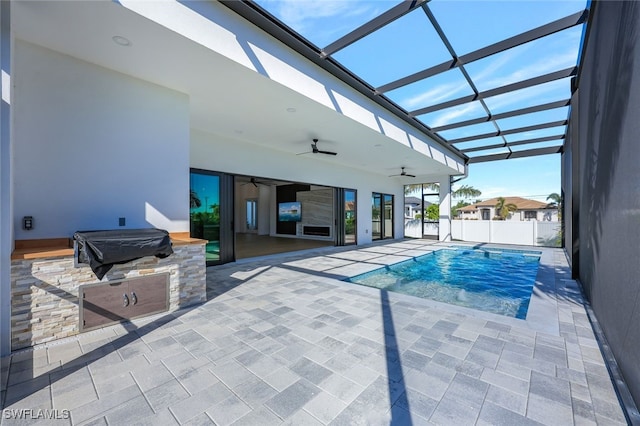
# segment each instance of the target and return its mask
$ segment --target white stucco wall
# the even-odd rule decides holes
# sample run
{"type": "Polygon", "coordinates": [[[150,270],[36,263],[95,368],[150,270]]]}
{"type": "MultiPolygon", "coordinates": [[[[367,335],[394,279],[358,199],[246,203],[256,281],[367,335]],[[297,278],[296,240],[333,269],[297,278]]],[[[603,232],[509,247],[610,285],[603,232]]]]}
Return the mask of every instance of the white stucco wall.
{"type": "MultiPolygon", "coordinates": [[[[404,191],[403,185],[399,181],[358,169],[347,168],[326,162],[318,155],[299,156],[258,146],[237,140],[225,140],[223,137],[191,128],[191,167],[234,174],[240,174],[334,187],[343,187],[357,190],[358,205],[357,210],[358,244],[371,242],[371,192],[385,193],[394,195],[394,238],[402,238],[404,234],[404,219],[403,215],[404,191]]],[[[271,223],[275,220],[272,216],[271,223]]]]}
{"type": "Polygon", "coordinates": [[[13,250],[13,214],[12,207],[13,203],[12,176],[12,149],[10,136],[11,110],[11,56],[12,40],[10,32],[10,15],[11,2],[0,2],[0,66],[1,70],[0,83],[0,357],[10,354],[10,343],[11,327],[10,316],[11,312],[10,255],[13,250]]]}
{"type": "Polygon", "coordinates": [[[107,229],[118,228],[118,217],[126,217],[126,228],[158,227],[173,232],[188,231],[189,147],[189,106],[187,96],[171,90],[139,80],[21,41],[16,41],[14,53],[15,97],[13,130],[14,152],[14,226],[16,239],[70,237],[76,230],[107,229]],[[34,216],[34,230],[22,231],[21,220],[24,215],[34,216]]]}

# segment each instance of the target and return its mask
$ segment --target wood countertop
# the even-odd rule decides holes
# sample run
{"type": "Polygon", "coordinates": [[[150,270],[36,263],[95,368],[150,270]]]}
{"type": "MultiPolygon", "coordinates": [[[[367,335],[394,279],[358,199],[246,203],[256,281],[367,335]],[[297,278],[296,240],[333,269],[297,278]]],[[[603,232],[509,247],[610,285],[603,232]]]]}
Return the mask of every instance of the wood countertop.
{"type": "MultiPolygon", "coordinates": [[[[55,238],[51,239],[27,240],[15,240],[15,249],[11,256],[11,260],[21,260],[36,259],[54,257],[61,257],[74,256],[73,241],[71,238],[55,238]]],[[[197,244],[204,244],[208,242],[206,240],[189,237],[189,232],[184,232],[180,233],[170,233],[171,241],[174,246],[197,244]]]]}

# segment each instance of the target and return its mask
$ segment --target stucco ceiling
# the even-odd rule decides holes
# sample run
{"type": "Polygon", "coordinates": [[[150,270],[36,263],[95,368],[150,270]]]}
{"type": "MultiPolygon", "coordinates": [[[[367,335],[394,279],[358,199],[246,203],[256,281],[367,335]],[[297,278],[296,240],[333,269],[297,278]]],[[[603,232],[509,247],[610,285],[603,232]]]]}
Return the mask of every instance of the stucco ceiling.
{"type": "Polygon", "coordinates": [[[62,2],[52,1],[38,2],[26,1],[12,4],[12,29],[15,37],[119,72],[187,94],[190,98],[191,127],[229,138],[267,146],[273,149],[291,153],[309,152],[311,140],[318,137],[320,148],[338,152],[337,157],[316,155],[317,160],[332,164],[343,164],[383,175],[398,174],[401,166],[406,166],[409,173],[417,175],[417,179],[395,178],[404,183],[416,183],[429,180],[430,176],[456,173],[453,169],[423,155],[268,78],[151,21],[123,7],[116,2],[62,2]],[[112,40],[112,36],[123,36],[131,41],[131,45],[123,48],[112,40]]]}

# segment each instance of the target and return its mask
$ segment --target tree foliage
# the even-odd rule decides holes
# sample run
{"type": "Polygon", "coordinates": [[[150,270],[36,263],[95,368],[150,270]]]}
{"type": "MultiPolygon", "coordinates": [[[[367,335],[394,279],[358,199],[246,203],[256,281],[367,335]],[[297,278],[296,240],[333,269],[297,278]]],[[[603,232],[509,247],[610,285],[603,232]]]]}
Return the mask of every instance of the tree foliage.
{"type": "Polygon", "coordinates": [[[439,210],[439,205],[437,204],[430,204],[426,210],[426,216],[427,220],[434,221],[440,220],[439,219],[439,215],[440,217],[439,210]]]}
{"type": "MultiPolygon", "coordinates": [[[[415,193],[421,193],[423,189],[428,191],[439,192],[439,183],[429,183],[427,184],[417,184],[405,185],[404,189],[405,195],[409,195],[415,193]]],[[[467,185],[463,185],[455,191],[452,191],[452,196],[455,198],[475,198],[479,197],[482,193],[481,191],[471,186],[467,185]]]]}
{"type": "Polygon", "coordinates": [[[557,208],[558,210],[558,219],[561,220],[562,216],[563,199],[562,198],[558,193],[551,193],[546,199],[547,201],[552,200],[548,203],[548,207],[553,208],[557,208]]]}
{"type": "Polygon", "coordinates": [[[404,186],[404,191],[405,195],[409,195],[415,193],[421,193],[423,189],[428,190],[435,192],[439,191],[439,183],[428,183],[426,184],[412,184],[404,186]]]}
{"type": "Polygon", "coordinates": [[[197,193],[192,189],[190,191],[190,208],[197,208],[201,207],[202,204],[200,199],[197,193]]]}
{"type": "Polygon", "coordinates": [[[505,197],[499,197],[495,206],[496,216],[496,220],[506,220],[510,213],[517,210],[517,206],[512,203],[506,203],[505,197]]]}
{"type": "Polygon", "coordinates": [[[476,198],[480,196],[481,195],[481,191],[471,186],[466,185],[462,185],[461,187],[456,190],[452,193],[454,198],[476,198]]]}

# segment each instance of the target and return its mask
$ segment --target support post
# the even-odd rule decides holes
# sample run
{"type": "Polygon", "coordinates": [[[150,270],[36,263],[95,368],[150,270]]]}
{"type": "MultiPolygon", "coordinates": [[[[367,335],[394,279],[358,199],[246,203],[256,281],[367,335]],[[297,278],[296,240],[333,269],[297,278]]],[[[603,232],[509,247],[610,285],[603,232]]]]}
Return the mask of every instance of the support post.
{"type": "Polygon", "coordinates": [[[439,215],[439,241],[451,241],[451,180],[450,176],[446,176],[439,181],[439,194],[440,198],[439,215]]]}

